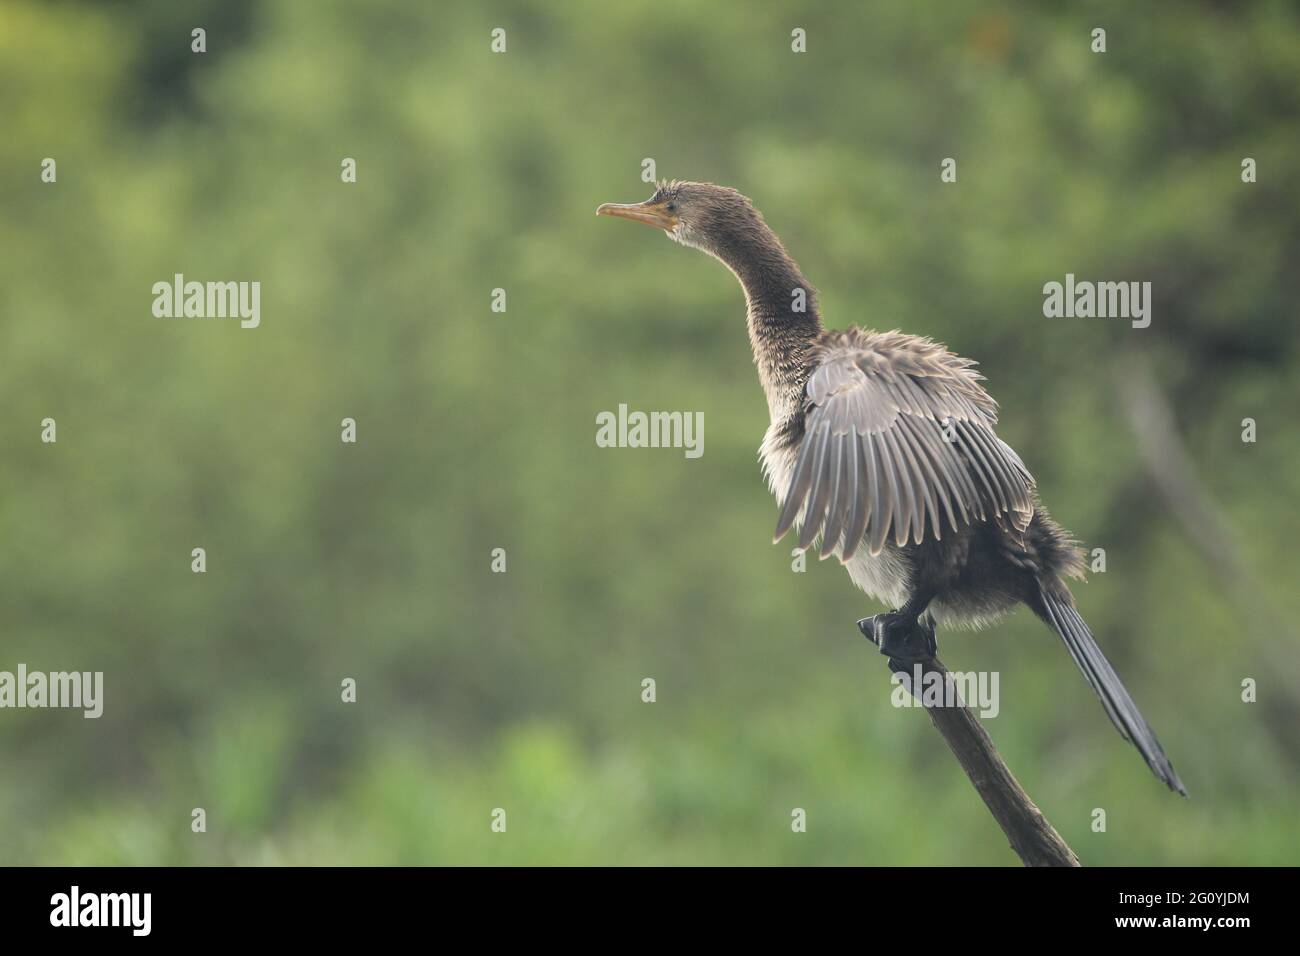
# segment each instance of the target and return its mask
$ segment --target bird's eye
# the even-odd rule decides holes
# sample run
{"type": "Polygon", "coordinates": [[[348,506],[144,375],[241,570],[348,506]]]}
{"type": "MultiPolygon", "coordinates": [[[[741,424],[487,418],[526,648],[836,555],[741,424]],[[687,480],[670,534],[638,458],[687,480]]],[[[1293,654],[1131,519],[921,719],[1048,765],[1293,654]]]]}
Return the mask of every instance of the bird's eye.
{"type": "Polygon", "coordinates": [[[667,211],[671,212],[675,212],[677,208],[676,202],[669,202],[666,207],[667,211]]]}

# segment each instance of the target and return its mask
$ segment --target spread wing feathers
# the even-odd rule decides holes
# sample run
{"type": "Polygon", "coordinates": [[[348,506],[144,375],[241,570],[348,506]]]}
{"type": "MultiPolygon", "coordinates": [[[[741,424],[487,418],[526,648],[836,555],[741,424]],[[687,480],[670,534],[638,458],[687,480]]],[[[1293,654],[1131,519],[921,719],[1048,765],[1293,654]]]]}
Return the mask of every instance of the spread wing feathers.
{"type": "Polygon", "coordinates": [[[798,546],[806,550],[821,533],[820,557],[828,557],[842,541],[841,561],[849,560],[864,540],[874,556],[891,540],[897,545],[941,538],[944,527],[954,529],[989,516],[1023,531],[1033,514],[1033,479],[1015,452],[995,435],[996,404],[982,388],[971,361],[957,357],[935,342],[897,332],[879,333],[854,329],[820,336],[810,353],[813,371],[806,388],[804,430],[774,536],[778,541],[802,515],[798,546]]]}

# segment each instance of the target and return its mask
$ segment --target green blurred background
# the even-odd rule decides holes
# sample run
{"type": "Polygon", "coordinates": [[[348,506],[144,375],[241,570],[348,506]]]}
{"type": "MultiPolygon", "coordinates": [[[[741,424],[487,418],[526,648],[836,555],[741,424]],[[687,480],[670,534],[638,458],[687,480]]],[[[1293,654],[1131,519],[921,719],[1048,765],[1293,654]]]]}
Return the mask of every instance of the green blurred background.
{"type": "Polygon", "coordinates": [[[948,667],[1001,672],[1001,714],[986,726],[1019,778],[1086,864],[1293,864],[1300,861],[1296,566],[1298,431],[1300,17],[1292,3],[1059,4],[570,2],[4,2],[0,7],[0,669],[103,670],[105,716],[50,710],[0,711],[0,863],[1016,864],[1016,858],[922,712],[892,708],[885,665],[852,624],[877,609],[832,561],[792,573],[789,541],[769,544],[776,511],[755,462],[767,415],[745,337],[741,291],[720,265],[638,226],[593,217],[598,202],[642,200],[641,160],[654,158],[659,175],[730,183],[753,197],[820,291],[826,321],[928,333],[978,361],[1003,409],[1002,436],[1022,453],[1054,515],[1108,562],[1077,594],[1085,615],[1161,737],[1192,797],[1168,794],[1118,736],[1058,641],[1025,611],[982,635],[939,634],[948,667]],[[1154,282],[1153,325],[1042,318],[1042,285],[1065,276],[1154,282]],[[179,271],[192,280],[260,280],[262,326],[153,318],[151,285],[179,271]],[[597,449],[595,414],[618,407],[703,411],[706,451],[597,449]],[[1188,456],[1190,481],[1161,485],[1166,441],[1188,456]],[[358,444],[339,442],[341,418],[358,420],[358,444]],[[58,185],[40,183],[42,158],[58,160],[58,185]],[[341,158],[357,159],[359,182],[340,183],[341,158]],[[39,443],[44,417],[58,420],[58,444],[39,443]],[[942,158],[958,159],[958,183],[940,183],[942,158]],[[190,53],[192,27],[207,29],[207,54],[190,53]],[[358,703],[340,702],[342,678],[358,680],[358,703]],[[191,808],[206,808],[208,833],[191,833],[191,808]],[[1106,54],[1089,51],[1094,26],[1108,29],[1106,54]],[[508,53],[489,52],[494,27],[507,29],[508,53]],[[1258,160],[1259,182],[1240,182],[1245,156],[1258,160]],[[1259,703],[1240,701],[1245,677],[1259,681],[1259,703]],[[808,833],[791,833],[792,808],[807,810],[808,833]],[[207,574],[189,570],[196,546],[208,549],[207,574]],[[793,28],[807,30],[808,53],[790,52],[793,28]],[[640,701],[642,678],[657,679],[657,703],[640,701]],[[495,807],[508,811],[507,834],[490,832],[495,807]],[[495,287],[508,290],[508,312],[489,309],[495,287]],[[496,547],[507,549],[508,573],[489,570],[496,547]],[[1244,417],[1258,421],[1258,442],[1241,442],[1244,417]]]}

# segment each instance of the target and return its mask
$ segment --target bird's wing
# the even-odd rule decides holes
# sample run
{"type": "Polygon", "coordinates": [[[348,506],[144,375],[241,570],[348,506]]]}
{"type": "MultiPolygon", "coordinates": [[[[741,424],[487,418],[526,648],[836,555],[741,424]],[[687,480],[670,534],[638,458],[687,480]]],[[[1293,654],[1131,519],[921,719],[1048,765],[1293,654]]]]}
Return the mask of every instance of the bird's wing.
{"type": "Polygon", "coordinates": [[[896,545],[941,538],[944,531],[989,517],[1023,531],[1034,512],[1033,479],[1015,452],[995,435],[996,404],[981,386],[972,365],[933,341],[896,332],[878,333],[852,329],[819,337],[809,354],[814,367],[806,387],[804,430],[775,533],[778,541],[803,514],[798,547],[806,549],[821,532],[821,558],[833,553],[842,539],[841,561],[850,559],[864,540],[874,556],[892,539],[896,545]]]}

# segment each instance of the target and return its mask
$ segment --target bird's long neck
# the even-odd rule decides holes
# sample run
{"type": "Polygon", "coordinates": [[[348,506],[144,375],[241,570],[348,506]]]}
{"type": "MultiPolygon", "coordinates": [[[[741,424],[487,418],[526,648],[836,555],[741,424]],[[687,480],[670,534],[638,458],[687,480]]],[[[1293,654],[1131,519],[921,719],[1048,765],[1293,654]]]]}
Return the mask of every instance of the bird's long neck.
{"type": "Polygon", "coordinates": [[[723,244],[715,253],[736,275],[746,294],[748,333],[760,379],[773,421],[782,420],[799,407],[809,372],[806,355],[809,343],[822,329],[814,291],[776,236],[761,222],[758,228],[746,232],[743,238],[723,244]]]}

